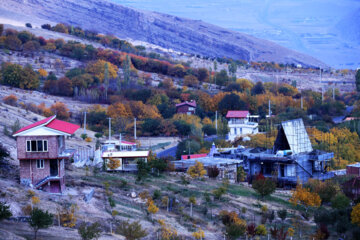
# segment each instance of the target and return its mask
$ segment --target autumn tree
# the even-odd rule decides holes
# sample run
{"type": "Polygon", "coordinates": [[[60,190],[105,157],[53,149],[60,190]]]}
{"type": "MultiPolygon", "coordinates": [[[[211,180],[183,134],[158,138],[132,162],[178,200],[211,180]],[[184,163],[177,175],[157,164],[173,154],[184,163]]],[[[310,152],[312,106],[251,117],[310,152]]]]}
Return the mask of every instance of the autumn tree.
{"type": "Polygon", "coordinates": [[[14,106],[17,104],[18,98],[14,95],[12,94],[3,98],[4,103],[9,105],[14,106]]]}
{"type": "Polygon", "coordinates": [[[206,174],[206,170],[204,169],[204,165],[200,162],[196,160],[195,163],[195,165],[190,167],[189,168],[187,172],[192,178],[198,178],[202,177],[206,174]]]}
{"type": "Polygon", "coordinates": [[[198,79],[193,75],[188,75],[184,77],[184,85],[186,86],[193,87],[197,87],[199,83],[198,79]]]}
{"type": "MultiPolygon", "coordinates": [[[[50,30],[54,31],[67,34],[69,33],[68,30],[67,26],[63,25],[65,24],[60,23],[58,24],[51,28],[53,29],[50,30]]],[[[43,26],[45,26],[44,24],[43,26]]]]}
{"type": "Polygon", "coordinates": [[[295,191],[293,191],[292,196],[289,201],[291,203],[296,206],[296,205],[301,204],[305,206],[307,211],[308,206],[309,207],[319,207],[321,204],[321,200],[320,196],[316,193],[312,193],[308,188],[305,188],[301,185],[303,184],[298,184],[295,191]]]}
{"type": "Polygon", "coordinates": [[[207,69],[205,68],[199,68],[198,71],[198,80],[202,82],[209,82],[209,73],[207,69]]]}
{"type": "Polygon", "coordinates": [[[40,86],[40,82],[37,74],[33,69],[31,65],[29,65],[29,64],[25,66],[22,72],[22,77],[20,83],[19,82],[19,87],[23,89],[36,89],[40,86]]]}
{"type": "Polygon", "coordinates": [[[114,170],[118,169],[121,165],[121,163],[119,159],[116,159],[110,158],[107,164],[107,167],[112,170],[114,170]]]}
{"type": "Polygon", "coordinates": [[[58,93],[59,95],[68,96],[72,96],[73,94],[73,90],[72,83],[70,79],[66,77],[63,77],[57,80],[57,85],[58,93]]]}
{"type": "Polygon", "coordinates": [[[69,119],[70,115],[69,110],[65,104],[61,102],[55,102],[50,108],[50,109],[57,117],[58,118],[62,120],[66,120],[69,119]]]}
{"type": "Polygon", "coordinates": [[[89,63],[86,68],[86,71],[90,74],[94,75],[98,80],[99,78],[100,83],[103,83],[105,78],[105,66],[107,63],[108,69],[108,74],[109,78],[114,79],[117,77],[118,67],[109,62],[102,60],[97,60],[97,61],[89,63]]]}
{"type": "Polygon", "coordinates": [[[37,238],[37,234],[39,230],[40,229],[44,229],[50,227],[53,223],[53,215],[49,213],[48,212],[48,211],[45,212],[40,209],[36,208],[34,208],[31,212],[29,222],[30,227],[33,228],[34,232],[34,239],[36,240],[37,238]]]}
{"type": "Polygon", "coordinates": [[[356,225],[360,227],[360,203],[359,203],[353,207],[351,214],[351,222],[356,225]]]}
{"type": "Polygon", "coordinates": [[[258,174],[260,175],[257,175],[255,180],[252,183],[252,188],[263,198],[266,196],[271,195],[276,189],[276,183],[270,178],[265,178],[262,174],[258,174]]]}
{"type": "Polygon", "coordinates": [[[8,49],[16,51],[19,51],[21,48],[22,43],[20,39],[17,38],[19,37],[13,36],[7,36],[5,40],[5,45],[8,49]]]}
{"type": "Polygon", "coordinates": [[[76,204],[72,204],[69,206],[64,206],[61,212],[59,212],[60,217],[60,221],[62,225],[62,226],[71,228],[75,227],[77,221],[76,212],[78,210],[78,206],[76,204]]]}
{"type": "Polygon", "coordinates": [[[247,110],[248,108],[247,104],[242,100],[240,98],[237,94],[233,93],[226,95],[219,103],[218,108],[222,114],[226,114],[228,110],[247,110]]]}

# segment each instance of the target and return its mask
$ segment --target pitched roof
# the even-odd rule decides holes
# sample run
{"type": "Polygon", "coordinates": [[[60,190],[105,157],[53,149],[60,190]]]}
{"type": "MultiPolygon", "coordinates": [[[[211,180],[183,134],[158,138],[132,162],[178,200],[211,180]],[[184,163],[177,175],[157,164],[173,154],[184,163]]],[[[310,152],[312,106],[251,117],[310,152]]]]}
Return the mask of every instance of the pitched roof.
{"type": "Polygon", "coordinates": [[[63,121],[55,119],[46,125],[46,127],[59,131],[64,132],[69,134],[73,134],[76,130],[80,128],[78,125],[63,121]]]}
{"type": "Polygon", "coordinates": [[[196,108],[196,101],[189,101],[191,102],[186,101],[178,104],[176,104],[176,107],[179,107],[184,105],[188,105],[196,108]]]}
{"type": "Polygon", "coordinates": [[[227,118],[246,118],[249,113],[249,111],[228,111],[226,117],[227,118]]]}
{"type": "Polygon", "coordinates": [[[81,126],[74,124],[59,120],[55,119],[56,117],[56,115],[49,117],[29,125],[24,127],[17,131],[14,135],[15,136],[22,132],[29,130],[33,128],[42,126],[48,128],[65,133],[66,134],[72,134],[81,126]]]}

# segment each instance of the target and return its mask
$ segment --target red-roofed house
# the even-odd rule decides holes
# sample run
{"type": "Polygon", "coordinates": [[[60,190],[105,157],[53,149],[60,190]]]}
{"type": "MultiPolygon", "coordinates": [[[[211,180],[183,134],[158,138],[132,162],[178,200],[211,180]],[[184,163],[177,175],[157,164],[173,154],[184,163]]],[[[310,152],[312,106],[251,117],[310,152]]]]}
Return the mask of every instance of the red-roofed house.
{"type": "Polygon", "coordinates": [[[234,141],[237,137],[244,136],[250,134],[257,134],[258,132],[258,123],[250,121],[251,117],[249,111],[228,111],[226,118],[228,118],[228,125],[230,132],[229,130],[228,138],[230,141],[234,141]]]}
{"type": "Polygon", "coordinates": [[[75,152],[65,148],[65,136],[71,136],[80,127],[74,124],[55,119],[57,117],[55,116],[50,117],[29,125],[16,132],[13,136],[17,138],[17,154],[20,164],[20,182],[23,184],[54,193],[61,193],[65,188],[65,160],[71,157],[75,152]]]}
{"type": "Polygon", "coordinates": [[[181,113],[189,115],[191,115],[195,114],[196,106],[196,101],[193,100],[189,102],[187,101],[177,104],[176,105],[176,113],[181,113]]]}
{"type": "Polygon", "coordinates": [[[192,159],[198,158],[202,158],[207,157],[208,154],[206,153],[202,154],[195,154],[185,155],[181,155],[181,160],[192,159]]]}

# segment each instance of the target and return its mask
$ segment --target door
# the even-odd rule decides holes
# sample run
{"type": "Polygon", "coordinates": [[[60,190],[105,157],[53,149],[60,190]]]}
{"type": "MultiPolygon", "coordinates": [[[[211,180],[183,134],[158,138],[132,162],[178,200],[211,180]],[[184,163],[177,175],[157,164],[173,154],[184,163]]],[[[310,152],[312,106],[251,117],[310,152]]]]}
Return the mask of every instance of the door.
{"type": "Polygon", "coordinates": [[[58,176],[58,161],[56,158],[55,160],[53,159],[51,160],[50,161],[50,175],[53,176],[58,176]]]}
{"type": "Polygon", "coordinates": [[[50,184],[50,192],[53,193],[58,193],[62,192],[60,190],[60,182],[58,181],[51,181],[50,184]]]}

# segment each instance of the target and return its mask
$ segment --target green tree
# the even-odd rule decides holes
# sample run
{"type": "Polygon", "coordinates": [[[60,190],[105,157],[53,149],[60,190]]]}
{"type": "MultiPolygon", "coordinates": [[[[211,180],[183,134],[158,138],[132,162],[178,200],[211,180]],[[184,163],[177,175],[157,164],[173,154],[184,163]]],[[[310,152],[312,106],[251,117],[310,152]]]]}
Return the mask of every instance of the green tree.
{"type": "Polygon", "coordinates": [[[33,228],[34,232],[34,239],[36,240],[37,238],[37,234],[39,230],[40,229],[44,229],[50,227],[53,223],[53,215],[49,213],[47,212],[49,211],[44,212],[43,210],[36,208],[34,208],[31,212],[29,222],[30,227],[33,228]]]}
{"type": "Polygon", "coordinates": [[[131,62],[130,57],[131,56],[127,55],[125,60],[122,65],[123,69],[124,82],[127,87],[129,85],[130,77],[130,66],[131,62]]]}
{"type": "Polygon", "coordinates": [[[130,221],[122,221],[117,223],[117,227],[115,229],[115,233],[119,234],[125,237],[126,239],[127,240],[135,240],[140,239],[148,235],[146,231],[147,230],[142,229],[142,227],[138,220],[131,223],[128,222],[130,221]]]}
{"type": "Polygon", "coordinates": [[[226,70],[221,70],[220,72],[215,74],[215,83],[218,85],[224,86],[228,84],[229,78],[227,74],[226,70]]]}
{"type": "Polygon", "coordinates": [[[281,209],[277,211],[277,214],[279,218],[283,221],[286,219],[287,215],[287,210],[285,209],[281,209]]]}
{"type": "Polygon", "coordinates": [[[2,84],[15,87],[19,87],[20,83],[22,80],[22,66],[18,64],[4,63],[2,66],[2,84]]]}
{"type": "Polygon", "coordinates": [[[19,39],[20,39],[23,44],[31,40],[32,38],[32,34],[30,32],[26,31],[23,31],[19,32],[17,36],[18,38],[19,39]]]}
{"type": "Polygon", "coordinates": [[[219,102],[218,107],[218,108],[222,114],[226,114],[228,110],[247,110],[248,108],[247,104],[243,101],[240,98],[237,94],[232,93],[227,95],[219,102]]]}
{"type": "MultiPolygon", "coordinates": [[[[9,210],[10,206],[7,205],[6,202],[0,202],[0,221],[2,221],[2,220],[10,218],[12,215],[11,211],[9,210]]],[[[1,151],[1,147],[0,149],[1,151]]],[[[0,157],[1,159],[1,155],[0,157]]]]}
{"type": "Polygon", "coordinates": [[[332,208],[337,209],[347,209],[345,208],[349,207],[350,203],[351,202],[349,198],[347,198],[344,194],[340,193],[339,193],[331,200],[331,204],[332,208]]]}
{"type": "Polygon", "coordinates": [[[0,24],[0,36],[1,36],[4,30],[4,25],[2,24],[0,24]]]}
{"type": "Polygon", "coordinates": [[[1,142],[0,144],[0,162],[4,160],[4,158],[8,157],[9,156],[9,152],[8,151],[2,144],[1,142]]]}
{"type": "Polygon", "coordinates": [[[82,240],[88,240],[97,239],[100,237],[102,230],[100,224],[97,222],[94,223],[88,226],[86,223],[83,223],[79,226],[78,231],[79,235],[81,236],[82,240]]]}
{"type": "Polygon", "coordinates": [[[143,179],[147,178],[150,171],[150,169],[149,164],[144,161],[144,160],[141,159],[137,161],[137,182],[141,182],[143,179]]]}
{"type": "Polygon", "coordinates": [[[265,89],[262,82],[260,81],[256,83],[251,90],[251,94],[254,95],[262,94],[265,93],[265,89]]]}

